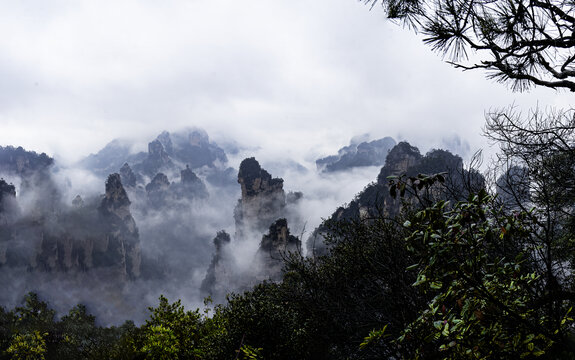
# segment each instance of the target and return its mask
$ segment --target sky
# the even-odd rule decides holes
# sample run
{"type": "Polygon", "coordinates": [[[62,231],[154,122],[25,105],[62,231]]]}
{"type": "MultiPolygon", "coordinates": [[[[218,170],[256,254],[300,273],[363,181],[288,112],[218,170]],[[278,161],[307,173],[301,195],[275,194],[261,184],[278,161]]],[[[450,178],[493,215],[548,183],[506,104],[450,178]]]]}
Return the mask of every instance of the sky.
{"type": "Polygon", "coordinates": [[[114,138],[128,137],[141,140],[143,146],[163,130],[174,131],[183,127],[203,127],[215,141],[234,140],[245,146],[257,148],[263,157],[288,157],[309,165],[319,157],[334,153],[354,136],[369,133],[372,139],[390,135],[397,140],[407,140],[423,149],[441,146],[443,139],[458,136],[469,143],[471,151],[487,147],[481,133],[486,111],[513,105],[521,109],[552,106],[570,107],[571,95],[541,88],[528,93],[513,93],[505,86],[485,79],[485,74],[454,69],[422,43],[422,36],[387,20],[379,8],[372,9],[357,0],[161,0],[28,0],[14,1],[0,0],[0,146],[12,145],[46,153],[64,162],[72,162],[98,150],[114,138]]]}

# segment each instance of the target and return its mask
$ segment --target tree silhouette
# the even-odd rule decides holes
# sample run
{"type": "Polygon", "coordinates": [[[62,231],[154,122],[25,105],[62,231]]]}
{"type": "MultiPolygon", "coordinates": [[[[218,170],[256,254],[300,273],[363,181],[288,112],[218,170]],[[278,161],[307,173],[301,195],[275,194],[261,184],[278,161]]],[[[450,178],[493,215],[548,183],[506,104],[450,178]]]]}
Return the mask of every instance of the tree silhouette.
{"type": "Polygon", "coordinates": [[[495,0],[487,1],[465,0],[361,0],[372,7],[379,4],[383,7],[390,19],[394,19],[422,33],[425,37],[423,41],[448,58],[450,64],[462,69],[483,69],[487,71],[488,77],[504,83],[509,83],[514,91],[522,91],[536,85],[557,89],[568,89],[575,92],[575,5],[572,1],[552,0],[495,0]]]}

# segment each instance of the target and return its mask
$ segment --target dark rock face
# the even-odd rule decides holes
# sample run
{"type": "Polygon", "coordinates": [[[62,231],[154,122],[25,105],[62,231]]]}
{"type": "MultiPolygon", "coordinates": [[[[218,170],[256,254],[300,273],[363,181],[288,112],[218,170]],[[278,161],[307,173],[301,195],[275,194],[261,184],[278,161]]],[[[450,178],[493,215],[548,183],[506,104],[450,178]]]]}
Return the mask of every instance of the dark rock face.
{"type": "Polygon", "coordinates": [[[220,231],[214,239],[215,251],[205,277],[202,283],[201,290],[204,294],[208,294],[218,301],[223,300],[229,291],[240,291],[245,290],[261,281],[280,281],[282,277],[283,260],[289,253],[301,250],[301,241],[296,237],[290,234],[287,221],[284,217],[271,224],[267,233],[263,235],[257,251],[249,268],[237,268],[237,254],[233,253],[230,247],[231,237],[224,231],[220,231]]]}
{"type": "Polygon", "coordinates": [[[289,233],[286,217],[288,205],[297,203],[304,195],[300,192],[291,192],[286,196],[283,187],[283,180],[279,178],[273,178],[267,171],[263,169],[255,158],[248,158],[242,161],[238,174],[238,182],[241,187],[241,196],[235,209],[235,225],[236,229],[234,241],[250,248],[257,241],[261,242],[253,254],[254,258],[247,267],[238,265],[238,259],[237,254],[232,254],[230,237],[224,232],[220,232],[214,240],[216,249],[202,286],[202,291],[220,301],[224,299],[225,294],[231,291],[242,291],[262,280],[278,281],[282,277],[282,256],[286,253],[300,248],[300,241],[289,233]]]}
{"type": "Polygon", "coordinates": [[[4,147],[0,146],[0,173],[10,173],[22,176],[26,176],[46,170],[53,165],[54,161],[44,153],[38,155],[36,152],[26,151],[21,147],[15,148],[11,146],[4,147]]]}
{"type": "Polygon", "coordinates": [[[260,245],[257,255],[262,266],[260,277],[264,279],[269,279],[275,281],[281,280],[282,273],[283,259],[289,252],[295,252],[301,249],[301,241],[296,237],[290,234],[286,218],[282,218],[273,223],[270,227],[268,233],[263,236],[260,245]]]}
{"type": "Polygon", "coordinates": [[[338,152],[338,154],[319,159],[316,162],[317,169],[323,172],[330,172],[346,170],[356,167],[367,166],[380,166],[385,164],[385,160],[388,152],[396,145],[395,140],[390,137],[380,139],[369,142],[365,141],[361,142],[356,142],[352,141],[350,145],[342,148],[338,152]]]}
{"type": "Polygon", "coordinates": [[[208,192],[205,184],[187,165],[185,169],[180,172],[180,183],[174,185],[174,190],[175,194],[178,199],[186,199],[190,200],[195,199],[204,199],[208,198],[208,192]]]}
{"type": "Polygon", "coordinates": [[[106,193],[98,209],[105,226],[106,239],[108,243],[106,251],[106,260],[103,265],[112,264],[113,267],[117,267],[121,276],[126,276],[134,279],[140,275],[140,268],[141,256],[138,230],[135,221],[130,212],[130,201],[125,190],[122,185],[120,175],[116,173],[109,176],[106,185],[106,193]]]}
{"type": "Polygon", "coordinates": [[[262,169],[258,161],[254,157],[243,160],[241,164],[238,175],[238,181],[241,185],[242,194],[242,198],[246,198],[259,196],[262,194],[266,195],[271,194],[283,189],[283,179],[279,178],[273,178],[266,170],[262,169]]]}
{"type": "Polygon", "coordinates": [[[300,242],[296,237],[290,235],[286,218],[279,219],[270,226],[268,234],[264,235],[260,244],[261,251],[270,253],[274,253],[287,250],[296,250],[300,242]]]}
{"type": "Polygon", "coordinates": [[[180,169],[187,167],[193,170],[201,170],[202,178],[217,186],[228,186],[235,182],[234,178],[235,170],[225,167],[228,160],[224,150],[210,140],[206,132],[200,129],[190,129],[178,132],[172,133],[164,131],[148,144],[148,152],[131,153],[132,144],[126,141],[114,140],[96,154],[92,154],[79,163],[99,176],[106,176],[110,173],[120,170],[123,183],[126,188],[132,188],[143,185],[161,171],[172,180],[180,169]]]}
{"type": "MultiPolygon", "coordinates": [[[[229,220],[220,222],[208,218],[216,206],[222,206],[218,198],[210,199],[206,182],[226,196],[236,198],[235,179],[236,171],[226,166],[228,160],[224,151],[210,139],[205,131],[198,129],[187,129],[176,132],[163,132],[149,142],[147,151],[134,154],[135,143],[115,141],[97,154],[89,157],[93,164],[95,160],[102,163],[107,159],[114,160],[113,172],[120,172],[121,181],[131,200],[131,213],[138,223],[140,231],[140,240],[144,245],[142,255],[142,277],[156,279],[167,277],[172,281],[182,278],[199,267],[206,267],[209,263],[210,241],[213,229],[231,224],[231,216],[225,216],[229,220]],[[118,156],[113,156],[116,149],[118,156]]],[[[229,214],[231,209],[223,209],[222,213],[229,214]]]]}
{"type": "MultiPolygon", "coordinates": [[[[60,205],[57,212],[43,207],[27,213],[18,213],[0,227],[0,267],[26,267],[29,271],[52,272],[97,272],[99,277],[113,281],[120,281],[138,277],[140,264],[139,239],[135,222],[130,213],[130,201],[122,185],[118,174],[112,174],[106,183],[106,193],[100,201],[93,200],[86,204],[79,195],[73,200],[71,208],[60,205]]],[[[6,200],[17,202],[15,188],[0,180],[2,204],[6,204],[6,200]]],[[[37,192],[46,189],[36,176],[34,183],[37,192]]],[[[23,187],[21,191],[26,192],[29,188],[23,187]]],[[[0,215],[3,220],[4,210],[0,215]]],[[[7,211],[13,215],[15,211],[7,211]]]]}
{"type": "Polygon", "coordinates": [[[40,154],[32,151],[26,151],[21,147],[15,148],[11,146],[3,147],[0,146],[0,175],[19,178],[20,184],[19,194],[33,195],[33,208],[38,212],[54,212],[61,197],[60,193],[52,179],[50,172],[55,161],[44,153],[40,154]]]}
{"type": "Polygon", "coordinates": [[[165,174],[161,173],[157,173],[152,180],[145,188],[149,195],[152,192],[162,191],[166,191],[169,189],[170,183],[167,176],[165,174]]]}
{"type": "Polygon", "coordinates": [[[149,184],[145,185],[148,201],[152,208],[157,210],[166,209],[173,209],[185,207],[190,204],[189,202],[194,200],[205,199],[208,197],[208,191],[203,181],[188,167],[180,172],[180,181],[171,183],[166,175],[162,173],[156,174],[149,184]]]}
{"type": "Polygon", "coordinates": [[[129,214],[130,201],[122,184],[120,175],[116,173],[109,176],[105,186],[106,191],[100,206],[100,211],[103,215],[114,214],[121,218],[123,218],[129,214]]]}
{"type": "Polygon", "coordinates": [[[158,140],[154,140],[148,144],[148,154],[147,158],[143,161],[139,167],[143,173],[149,176],[153,176],[162,170],[169,170],[174,168],[174,165],[170,157],[164,148],[163,144],[158,140]]]}
{"type": "Polygon", "coordinates": [[[168,205],[171,199],[171,194],[168,193],[170,187],[170,183],[167,176],[162,173],[158,173],[152,180],[145,188],[148,196],[148,199],[153,208],[158,209],[168,205]]]}
{"type": "Polygon", "coordinates": [[[52,220],[50,216],[44,215],[52,213],[60,197],[58,192],[50,176],[50,170],[54,161],[46,155],[24,150],[22,147],[15,148],[11,146],[6,147],[0,147],[0,176],[8,176],[19,183],[19,189],[2,179],[0,181],[0,267],[10,265],[27,266],[33,263],[38,244],[37,237],[42,234],[39,230],[44,222],[48,222],[52,220]],[[29,224],[22,220],[21,210],[16,197],[17,193],[26,195],[33,215],[42,219],[29,224]]]}
{"type": "Polygon", "coordinates": [[[277,219],[284,216],[283,214],[286,204],[286,197],[283,187],[283,179],[279,178],[273,178],[264,168],[263,170],[255,158],[248,158],[242,161],[238,174],[238,182],[241,186],[241,199],[239,200],[235,210],[236,232],[236,237],[242,238],[250,234],[261,234],[277,219]]]}
{"type": "Polygon", "coordinates": [[[201,180],[197,177],[197,175],[188,167],[190,166],[186,166],[186,169],[182,170],[180,174],[180,179],[182,184],[185,185],[191,185],[196,183],[201,180]]]}
{"type": "MultiPolygon", "coordinates": [[[[464,170],[462,159],[458,156],[444,150],[433,150],[422,156],[417,148],[406,142],[400,142],[390,150],[385,163],[381,170],[376,182],[368,186],[360,193],[345,207],[338,208],[327,221],[332,223],[343,220],[350,221],[372,218],[376,218],[381,215],[388,218],[397,216],[402,208],[401,200],[392,198],[389,193],[389,181],[388,177],[404,175],[409,176],[416,176],[420,174],[432,174],[446,172],[448,186],[444,188],[438,187],[429,195],[436,199],[452,199],[459,200],[467,197],[469,191],[476,191],[484,186],[484,179],[480,174],[464,170]],[[469,185],[473,189],[468,189],[469,185]]],[[[319,255],[327,251],[321,234],[329,232],[326,223],[314,231],[307,241],[308,250],[314,254],[319,255]]]]}
{"type": "Polygon", "coordinates": [[[15,200],[16,194],[15,186],[7,183],[4,179],[0,179],[0,214],[1,214],[7,211],[9,206],[8,205],[9,202],[13,202],[15,200]]]}
{"type": "Polygon", "coordinates": [[[209,294],[217,298],[224,297],[229,289],[228,287],[231,283],[231,277],[233,273],[233,258],[228,250],[228,246],[231,242],[231,238],[229,234],[223,230],[218,232],[216,236],[213,240],[215,247],[215,251],[210,264],[207,270],[206,276],[202,282],[201,287],[201,291],[206,294],[209,294]]]}
{"type": "Polygon", "coordinates": [[[124,165],[120,168],[120,172],[121,180],[124,186],[127,187],[135,187],[136,185],[137,179],[136,175],[131,168],[128,163],[124,163],[124,165]]]}
{"type": "Polygon", "coordinates": [[[377,179],[377,183],[383,185],[387,184],[389,176],[397,176],[404,174],[411,176],[417,174],[418,168],[416,167],[423,157],[420,153],[418,148],[415,147],[406,142],[400,142],[394,147],[390,151],[386,159],[385,165],[383,166],[377,179]]]}
{"type": "Polygon", "coordinates": [[[230,235],[224,231],[219,231],[213,241],[215,246],[216,250],[217,253],[221,251],[223,247],[229,244],[231,240],[230,235]]]}
{"type": "Polygon", "coordinates": [[[16,197],[16,191],[14,186],[5,182],[4,179],[0,179],[0,267],[7,261],[6,256],[8,248],[8,244],[13,234],[12,226],[19,213],[15,197],[16,197]]]}
{"type": "Polygon", "coordinates": [[[168,155],[172,156],[174,152],[173,145],[170,135],[170,133],[166,131],[164,131],[159,135],[157,136],[156,140],[160,142],[168,155]]]}
{"type": "Polygon", "coordinates": [[[0,177],[7,180],[0,183],[0,272],[0,288],[7,290],[1,300],[13,297],[8,292],[18,293],[30,282],[11,281],[24,278],[5,274],[19,274],[69,284],[69,288],[84,293],[82,287],[97,283],[119,290],[113,295],[132,296],[120,292],[125,282],[133,279],[163,281],[173,288],[178,284],[189,282],[197,271],[204,270],[210,264],[211,248],[210,240],[215,229],[233,227],[233,210],[239,191],[236,181],[237,171],[226,166],[227,158],[223,150],[210,140],[205,132],[188,130],[172,134],[164,132],[150,142],[147,151],[134,154],[135,143],[124,141],[114,141],[97,154],[87,158],[82,164],[102,179],[103,195],[91,194],[91,189],[79,190],[71,195],[67,191],[83,184],[70,182],[76,175],[55,167],[51,158],[18,148],[0,146],[0,177]],[[221,192],[216,200],[209,199],[205,179],[213,179],[210,189],[221,192]],[[54,181],[68,181],[62,194],[54,181]],[[215,219],[215,214],[222,214],[223,221],[215,219]]]}
{"type": "Polygon", "coordinates": [[[223,149],[215,144],[210,142],[209,138],[206,132],[200,129],[196,129],[187,132],[174,134],[173,138],[174,142],[174,157],[183,163],[189,164],[192,169],[203,167],[203,166],[212,167],[227,163],[227,157],[223,149]]]}
{"type": "Polygon", "coordinates": [[[289,204],[295,204],[300,201],[303,197],[303,193],[298,191],[295,192],[291,191],[287,193],[286,199],[286,203],[289,204]]]}

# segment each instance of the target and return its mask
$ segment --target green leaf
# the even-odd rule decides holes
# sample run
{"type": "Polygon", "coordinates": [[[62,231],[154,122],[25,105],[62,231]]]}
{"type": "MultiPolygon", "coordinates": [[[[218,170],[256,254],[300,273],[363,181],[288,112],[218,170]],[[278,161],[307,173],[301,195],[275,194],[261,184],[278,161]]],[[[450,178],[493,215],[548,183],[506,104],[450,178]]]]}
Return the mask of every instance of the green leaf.
{"type": "Polygon", "coordinates": [[[431,288],[436,290],[441,289],[442,285],[442,282],[440,281],[433,281],[429,283],[430,287],[431,288]]]}

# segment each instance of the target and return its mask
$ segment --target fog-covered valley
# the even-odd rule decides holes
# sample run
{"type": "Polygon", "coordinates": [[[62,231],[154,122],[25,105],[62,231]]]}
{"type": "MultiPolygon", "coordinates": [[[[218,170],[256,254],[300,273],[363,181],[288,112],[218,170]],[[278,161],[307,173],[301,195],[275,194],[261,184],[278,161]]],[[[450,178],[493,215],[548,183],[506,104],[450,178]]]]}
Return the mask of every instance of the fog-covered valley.
{"type": "Polygon", "coordinates": [[[336,154],[318,159],[315,168],[286,159],[275,162],[269,159],[261,164],[253,157],[241,158],[249,149],[219,147],[204,130],[191,128],[170,133],[166,131],[150,140],[147,151],[136,152],[128,141],[114,140],[97,153],[89,155],[74,165],[61,165],[48,156],[9,145],[0,149],[0,176],[3,180],[0,245],[0,265],[2,293],[0,301],[4,307],[17,305],[28,291],[37,292],[62,313],[78,303],[84,303],[103,323],[119,323],[127,319],[141,320],[147,315],[146,308],[154,303],[160,294],[180,299],[190,307],[201,306],[204,297],[211,296],[220,303],[230,291],[241,291],[264,279],[278,279],[281,268],[280,252],[289,250],[307,254],[310,248],[306,244],[314,231],[337,207],[347,203],[368,184],[375,181],[388,153],[397,143],[391,138],[371,141],[366,137],[353,139],[336,154]],[[288,220],[271,233],[269,228],[280,217],[288,220]]]}

